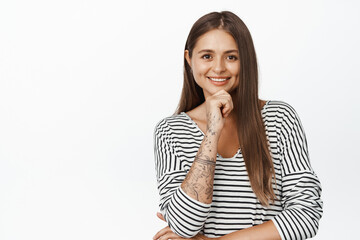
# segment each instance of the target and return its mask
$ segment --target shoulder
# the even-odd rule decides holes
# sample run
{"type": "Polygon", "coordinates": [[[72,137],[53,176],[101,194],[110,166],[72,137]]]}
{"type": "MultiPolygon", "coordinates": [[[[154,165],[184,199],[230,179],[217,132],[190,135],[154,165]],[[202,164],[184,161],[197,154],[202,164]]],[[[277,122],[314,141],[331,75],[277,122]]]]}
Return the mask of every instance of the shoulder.
{"type": "Polygon", "coordinates": [[[281,101],[269,101],[267,111],[265,119],[269,121],[274,121],[274,124],[279,131],[280,135],[283,139],[291,138],[296,141],[305,141],[305,132],[301,121],[299,116],[294,108],[289,104],[285,102],[281,101]],[[295,140],[294,138],[299,138],[295,140]]]}
{"type": "Polygon", "coordinates": [[[278,111],[290,114],[295,114],[296,112],[293,106],[288,103],[284,101],[278,100],[270,100],[266,102],[265,108],[269,111],[278,111]]]}
{"type": "Polygon", "coordinates": [[[155,125],[154,134],[157,135],[165,135],[169,136],[169,135],[178,133],[184,131],[184,130],[193,128],[192,123],[186,113],[179,113],[181,114],[177,114],[170,116],[166,117],[162,119],[155,125]]]}
{"type": "Polygon", "coordinates": [[[294,131],[303,132],[303,127],[300,118],[298,114],[292,105],[286,102],[277,100],[271,100],[267,102],[264,108],[263,117],[266,123],[274,126],[278,129],[285,135],[287,135],[294,131]]]}
{"type": "Polygon", "coordinates": [[[297,113],[293,106],[288,103],[284,101],[276,100],[270,100],[269,102],[268,100],[264,108],[265,117],[276,117],[279,122],[279,120],[284,121],[289,121],[291,122],[298,121],[299,118],[297,113]]]}

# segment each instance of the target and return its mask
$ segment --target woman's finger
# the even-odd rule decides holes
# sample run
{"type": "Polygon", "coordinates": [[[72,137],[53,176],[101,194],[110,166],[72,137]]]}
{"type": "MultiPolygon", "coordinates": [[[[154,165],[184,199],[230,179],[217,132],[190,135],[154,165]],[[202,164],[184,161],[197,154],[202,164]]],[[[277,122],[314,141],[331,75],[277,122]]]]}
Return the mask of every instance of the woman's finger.
{"type": "Polygon", "coordinates": [[[231,95],[227,92],[225,90],[221,90],[217,92],[213,95],[214,99],[223,99],[227,100],[227,103],[225,104],[229,103],[230,110],[231,109],[233,108],[233,104],[231,95]]]}
{"type": "Polygon", "coordinates": [[[168,226],[162,229],[158,232],[157,232],[153,238],[154,240],[157,239],[158,239],[162,236],[169,232],[172,232],[170,228],[168,226]]]}
{"type": "Polygon", "coordinates": [[[230,95],[228,92],[223,89],[213,94],[213,96],[222,95],[230,95]]]}
{"type": "Polygon", "coordinates": [[[201,234],[197,234],[194,238],[194,240],[210,240],[210,239],[201,234]]]}
{"type": "Polygon", "coordinates": [[[167,232],[167,233],[159,238],[159,240],[167,240],[172,239],[170,240],[184,239],[172,232],[167,232]]]}
{"type": "Polygon", "coordinates": [[[174,233],[169,227],[165,227],[165,228],[159,231],[153,238],[155,240],[170,240],[168,239],[175,240],[180,240],[185,239],[174,233]]]}
{"type": "Polygon", "coordinates": [[[163,221],[165,221],[165,220],[163,216],[160,212],[157,212],[157,217],[163,221]]]}
{"type": "Polygon", "coordinates": [[[233,109],[233,104],[232,100],[230,96],[222,96],[224,97],[219,97],[218,101],[221,106],[221,110],[223,117],[227,117],[233,109]]]}

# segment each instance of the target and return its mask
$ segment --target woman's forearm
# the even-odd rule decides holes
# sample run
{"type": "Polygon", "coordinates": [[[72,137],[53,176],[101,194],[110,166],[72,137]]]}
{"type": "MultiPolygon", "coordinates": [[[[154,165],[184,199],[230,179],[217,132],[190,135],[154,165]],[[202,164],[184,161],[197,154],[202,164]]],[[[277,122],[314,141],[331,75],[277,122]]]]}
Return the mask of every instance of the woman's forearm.
{"type": "Polygon", "coordinates": [[[218,238],[218,240],[240,240],[238,239],[245,240],[280,240],[281,238],[278,231],[273,222],[273,221],[270,220],[262,224],[248,228],[241,230],[236,231],[218,238]]]}
{"type": "Polygon", "coordinates": [[[212,202],[213,192],[213,184],[217,153],[217,146],[221,132],[225,122],[225,118],[227,118],[231,112],[233,108],[232,98],[230,94],[224,90],[220,90],[212,95],[207,97],[206,96],[205,105],[203,105],[206,109],[207,126],[206,133],[196,156],[190,169],[181,186],[184,192],[191,197],[203,203],[208,204],[212,202]]]}
{"type": "Polygon", "coordinates": [[[188,173],[181,186],[185,193],[194,199],[207,204],[212,203],[214,174],[216,162],[217,149],[218,139],[217,133],[213,132],[211,128],[209,127],[204,137],[200,147],[192,165],[188,173]]]}

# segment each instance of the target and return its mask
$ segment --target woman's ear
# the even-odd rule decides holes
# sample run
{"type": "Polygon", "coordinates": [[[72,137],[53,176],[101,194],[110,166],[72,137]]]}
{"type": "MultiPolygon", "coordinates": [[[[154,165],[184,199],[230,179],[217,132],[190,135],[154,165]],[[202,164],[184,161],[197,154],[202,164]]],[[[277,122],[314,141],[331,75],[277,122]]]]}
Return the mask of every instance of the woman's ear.
{"type": "Polygon", "coordinates": [[[191,67],[191,59],[189,53],[189,51],[187,50],[185,50],[184,55],[185,58],[190,67],[191,67]]]}

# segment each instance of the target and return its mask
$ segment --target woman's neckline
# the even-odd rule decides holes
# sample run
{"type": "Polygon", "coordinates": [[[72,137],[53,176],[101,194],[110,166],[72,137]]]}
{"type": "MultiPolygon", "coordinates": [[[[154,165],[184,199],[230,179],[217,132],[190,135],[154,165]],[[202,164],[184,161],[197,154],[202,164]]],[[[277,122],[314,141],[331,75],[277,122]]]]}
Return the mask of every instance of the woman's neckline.
{"type": "MultiPolygon", "coordinates": [[[[202,135],[202,136],[206,136],[205,135],[203,132],[194,120],[185,112],[181,112],[180,114],[182,114],[188,118],[188,119],[196,128],[202,135]]],[[[222,159],[233,159],[240,153],[241,149],[240,147],[235,154],[234,155],[234,156],[226,158],[221,156],[221,155],[217,153],[218,154],[216,155],[222,159]]],[[[271,100],[268,100],[264,105],[261,110],[262,113],[265,109],[265,108],[271,100]]]]}

